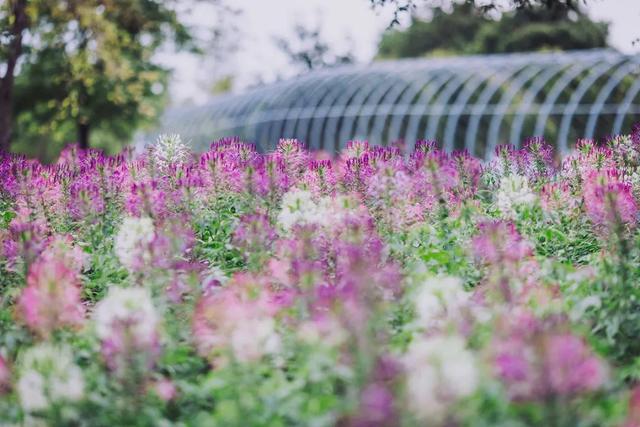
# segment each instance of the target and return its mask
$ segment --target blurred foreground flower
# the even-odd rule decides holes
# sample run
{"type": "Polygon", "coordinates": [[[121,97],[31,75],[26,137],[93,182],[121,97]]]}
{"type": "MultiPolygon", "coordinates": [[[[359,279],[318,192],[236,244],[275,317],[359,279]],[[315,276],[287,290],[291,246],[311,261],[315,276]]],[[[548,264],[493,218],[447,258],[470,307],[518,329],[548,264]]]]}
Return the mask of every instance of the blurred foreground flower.
{"type": "Polygon", "coordinates": [[[193,330],[199,353],[213,361],[223,365],[227,363],[230,357],[239,362],[246,363],[256,361],[266,355],[274,355],[280,350],[281,340],[276,330],[275,321],[270,312],[272,308],[270,303],[264,298],[250,299],[245,296],[237,295],[233,287],[239,284],[231,282],[228,287],[202,297],[198,304],[194,315],[193,330]]]}
{"type": "Polygon", "coordinates": [[[54,330],[64,327],[78,327],[83,323],[85,310],[80,298],[81,294],[80,282],[76,271],[72,270],[66,265],[64,260],[50,257],[43,257],[31,265],[27,279],[27,287],[23,290],[18,302],[20,314],[30,329],[41,337],[47,338],[54,330]]]}
{"type": "Polygon", "coordinates": [[[143,288],[121,288],[113,286],[106,297],[98,304],[95,310],[94,317],[96,332],[102,343],[102,353],[108,367],[118,375],[124,375],[132,370],[143,370],[150,369],[154,364],[159,354],[158,317],[154,308],[149,291],[143,288]]]}
{"type": "Polygon", "coordinates": [[[76,402],[84,398],[84,381],[82,373],[79,367],[75,365],[70,348],[60,347],[49,344],[41,344],[27,350],[19,359],[20,369],[19,379],[16,386],[21,405],[25,411],[30,412],[45,410],[54,404],[60,404],[64,402],[76,402]]]}
{"type": "Polygon", "coordinates": [[[436,336],[417,340],[411,344],[404,358],[407,380],[408,404],[413,413],[422,420],[437,423],[445,417],[448,408],[460,399],[471,395],[477,389],[479,378],[475,357],[466,347],[465,340],[458,336],[436,336]]]}

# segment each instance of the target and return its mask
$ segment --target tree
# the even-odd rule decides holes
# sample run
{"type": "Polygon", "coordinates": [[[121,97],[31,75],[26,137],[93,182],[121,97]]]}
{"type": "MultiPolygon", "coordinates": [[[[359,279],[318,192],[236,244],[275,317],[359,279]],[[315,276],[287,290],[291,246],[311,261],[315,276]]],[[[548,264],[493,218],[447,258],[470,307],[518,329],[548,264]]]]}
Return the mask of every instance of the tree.
{"type": "Polygon", "coordinates": [[[490,18],[477,9],[472,2],[454,3],[451,13],[439,7],[432,10],[431,20],[421,19],[414,15],[408,28],[402,31],[394,30],[385,33],[379,45],[378,56],[382,58],[401,58],[440,54],[467,54],[502,53],[544,50],[571,50],[607,47],[608,24],[593,22],[579,10],[575,11],[556,6],[525,8],[503,13],[500,20],[490,18]]]}
{"type": "Polygon", "coordinates": [[[3,29],[0,38],[0,62],[4,67],[4,73],[0,79],[0,151],[8,149],[11,138],[11,133],[13,117],[13,94],[15,71],[19,59],[23,52],[23,35],[29,24],[29,19],[27,11],[27,0],[7,0],[0,8],[0,25],[3,29]]]}
{"type": "MultiPolygon", "coordinates": [[[[442,0],[368,0],[373,8],[377,8],[390,5],[394,8],[394,15],[389,27],[392,27],[398,24],[400,15],[412,12],[416,7],[427,6],[436,7],[441,6],[442,0]]],[[[580,11],[581,4],[586,4],[587,0],[506,0],[506,6],[518,10],[535,8],[541,6],[548,8],[561,9],[565,9],[571,11],[580,11]]],[[[484,13],[494,10],[499,10],[505,6],[505,1],[497,0],[464,0],[478,10],[484,13]]]]}
{"type": "Polygon", "coordinates": [[[161,106],[165,90],[168,71],[153,62],[153,55],[160,47],[168,44],[195,49],[195,45],[188,28],[178,21],[176,12],[177,0],[121,0],[117,1],[97,0],[9,0],[9,8],[1,5],[0,21],[11,24],[11,38],[2,45],[2,62],[7,63],[0,93],[10,94],[0,99],[0,111],[10,111],[0,123],[1,149],[8,149],[13,125],[17,125],[15,135],[20,140],[38,138],[48,142],[73,139],[74,133],[81,147],[89,146],[91,132],[95,129],[111,133],[118,138],[130,136],[138,125],[153,118],[161,106]],[[15,64],[20,62],[20,70],[17,74],[15,64]]]}
{"type": "Polygon", "coordinates": [[[295,37],[293,41],[283,38],[276,38],[275,41],[280,50],[289,58],[291,63],[298,68],[300,72],[304,72],[324,68],[353,63],[354,59],[353,55],[348,51],[343,53],[334,52],[328,43],[322,39],[321,32],[319,26],[310,29],[302,25],[297,24],[294,28],[295,37]]]}

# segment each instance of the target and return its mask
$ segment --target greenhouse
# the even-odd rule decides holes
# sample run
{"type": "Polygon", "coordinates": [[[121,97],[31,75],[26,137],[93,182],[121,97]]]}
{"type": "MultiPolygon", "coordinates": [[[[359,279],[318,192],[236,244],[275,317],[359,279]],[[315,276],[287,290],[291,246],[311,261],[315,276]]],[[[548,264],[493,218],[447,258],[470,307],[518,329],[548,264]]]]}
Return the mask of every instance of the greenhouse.
{"type": "Polygon", "coordinates": [[[160,132],[177,132],[190,141],[196,150],[203,150],[214,137],[237,136],[256,143],[261,150],[272,149],[280,137],[300,139],[312,148],[336,152],[350,139],[366,139],[375,144],[386,144],[403,139],[410,144],[417,139],[436,139],[446,150],[466,149],[476,156],[486,157],[496,145],[508,142],[518,146],[527,135],[544,136],[562,152],[566,152],[579,137],[599,138],[629,130],[636,114],[640,113],[640,80],[638,76],[640,57],[625,55],[612,50],[599,49],[586,51],[469,56],[376,62],[370,65],[346,66],[310,73],[300,77],[268,85],[239,94],[219,96],[206,105],[174,108],[167,111],[161,122],[162,126],[144,137],[145,141],[160,132]]]}

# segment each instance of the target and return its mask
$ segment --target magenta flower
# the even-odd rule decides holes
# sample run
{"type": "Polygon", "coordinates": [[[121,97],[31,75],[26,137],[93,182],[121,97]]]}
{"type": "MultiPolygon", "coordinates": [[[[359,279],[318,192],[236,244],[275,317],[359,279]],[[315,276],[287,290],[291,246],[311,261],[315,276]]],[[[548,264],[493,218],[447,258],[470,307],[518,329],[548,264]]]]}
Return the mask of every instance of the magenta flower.
{"type": "Polygon", "coordinates": [[[365,387],[360,396],[360,401],[358,411],[351,424],[353,427],[382,427],[392,425],[397,421],[396,412],[394,406],[394,396],[391,390],[382,383],[372,383],[365,387]]]}
{"type": "Polygon", "coordinates": [[[269,251],[277,237],[276,231],[271,225],[267,216],[259,213],[244,215],[240,217],[239,222],[233,233],[232,242],[234,245],[242,250],[246,257],[248,257],[254,254],[258,254],[269,251]]]}
{"type": "Polygon", "coordinates": [[[601,172],[593,171],[586,176],[586,180],[584,184],[583,194],[586,210],[589,217],[596,227],[601,227],[610,228],[618,224],[623,224],[632,227],[636,227],[638,210],[637,204],[633,196],[631,185],[629,183],[619,180],[620,172],[614,169],[601,172]]]}
{"type": "Polygon", "coordinates": [[[533,317],[525,312],[516,311],[505,316],[497,326],[497,339],[492,343],[491,348],[495,375],[503,382],[511,398],[515,400],[532,400],[555,396],[570,397],[599,390],[608,379],[606,364],[589,348],[584,339],[565,330],[564,320],[551,318],[542,320],[533,317]]]}
{"type": "Polygon", "coordinates": [[[503,262],[512,262],[519,261],[533,254],[532,247],[519,233],[512,222],[506,221],[488,221],[479,224],[480,233],[472,240],[472,246],[475,257],[483,263],[492,264],[499,264],[503,262]]]}
{"type": "Polygon", "coordinates": [[[607,378],[605,366],[601,359],[592,354],[590,349],[580,337],[565,333],[547,337],[544,363],[546,367],[551,389],[555,393],[561,395],[572,395],[597,390],[603,385],[607,378]]]}

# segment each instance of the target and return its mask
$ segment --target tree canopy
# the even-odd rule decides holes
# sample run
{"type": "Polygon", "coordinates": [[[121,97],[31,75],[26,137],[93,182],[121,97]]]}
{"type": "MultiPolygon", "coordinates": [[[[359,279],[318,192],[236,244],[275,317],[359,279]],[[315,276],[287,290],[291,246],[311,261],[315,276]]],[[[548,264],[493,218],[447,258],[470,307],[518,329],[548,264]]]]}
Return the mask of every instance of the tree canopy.
{"type": "Polygon", "coordinates": [[[430,19],[421,18],[414,14],[408,28],[404,30],[391,30],[384,34],[379,45],[378,54],[379,58],[401,58],[445,54],[467,54],[500,53],[546,50],[572,50],[607,47],[608,24],[591,21],[581,10],[555,6],[522,8],[503,13],[499,19],[491,18],[477,8],[472,1],[461,3],[454,3],[450,12],[440,7],[434,8],[430,19]]]}
{"type": "MultiPolygon", "coordinates": [[[[580,11],[581,6],[587,3],[587,0],[463,0],[468,4],[480,12],[485,13],[494,10],[498,10],[506,8],[511,8],[517,10],[530,9],[540,7],[544,7],[548,9],[575,11],[576,12],[580,11]]],[[[450,2],[456,0],[368,0],[372,7],[375,8],[390,5],[394,8],[394,15],[389,27],[392,27],[399,23],[399,18],[402,14],[411,12],[420,7],[441,7],[443,2],[450,2]]]]}
{"type": "MultiPolygon", "coordinates": [[[[4,68],[5,74],[0,82],[0,93],[9,91],[11,96],[0,99],[0,109],[8,110],[13,119],[9,124],[10,139],[21,150],[42,155],[47,153],[35,153],[33,146],[53,150],[62,143],[77,140],[83,145],[88,145],[91,131],[95,131],[98,140],[127,140],[138,126],[153,119],[159,110],[165,97],[168,71],[153,61],[153,56],[160,47],[170,43],[182,47],[196,49],[189,29],[178,21],[175,0],[121,0],[117,1],[97,0],[9,0],[0,5],[0,24],[9,29],[0,43],[0,59],[4,64],[19,63],[15,70],[4,68]],[[20,27],[13,25],[20,16],[25,16],[20,27]],[[19,41],[20,49],[9,49],[19,41]]],[[[8,132],[0,126],[0,135],[8,132]]],[[[5,149],[9,141],[4,141],[5,149]]]]}
{"type": "Polygon", "coordinates": [[[291,64],[301,73],[318,69],[338,66],[352,63],[356,60],[350,51],[342,52],[336,52],[329,43],[322,38],[320,27],[308,28],[299,24],[294,27],[294,37],[291,39],[280,37],[274,39],[276,45],[288,58],[291,64]]]}

